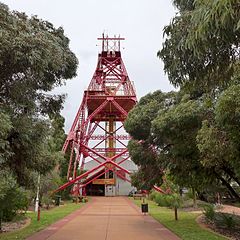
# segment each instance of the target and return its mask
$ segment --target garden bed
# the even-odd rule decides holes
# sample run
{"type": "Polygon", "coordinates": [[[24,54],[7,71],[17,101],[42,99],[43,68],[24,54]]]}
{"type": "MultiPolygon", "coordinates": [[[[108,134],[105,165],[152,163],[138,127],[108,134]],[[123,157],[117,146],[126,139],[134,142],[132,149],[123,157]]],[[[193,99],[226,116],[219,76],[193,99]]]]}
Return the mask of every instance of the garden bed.
{"type": "MultiPolygon", "coordinates": [[[[228,228],[225,226],[217,224],[213,221],[208,221],[203,214],[196,219],[196,220],[198,223],[200,225],[205,228],[212,230],[212,231],[221,235],[223,235],[230,239],[235,240],[239,240],[240,238],[240,226],[238,225],[232,228],[228,228]]],[[[240,221],[240,217],[238,216],[233,216],[237,218],[237,221],[240,221]]]]}
{"type": "Polygon", "coordinates": [[[21,217],[23,218],[14,221],[8,222],[3,222],[2,225],[2,232],[4,233],[11,232],[22,229],[26,227],[31,223],[31,219],[27,217],[21,217]]]}

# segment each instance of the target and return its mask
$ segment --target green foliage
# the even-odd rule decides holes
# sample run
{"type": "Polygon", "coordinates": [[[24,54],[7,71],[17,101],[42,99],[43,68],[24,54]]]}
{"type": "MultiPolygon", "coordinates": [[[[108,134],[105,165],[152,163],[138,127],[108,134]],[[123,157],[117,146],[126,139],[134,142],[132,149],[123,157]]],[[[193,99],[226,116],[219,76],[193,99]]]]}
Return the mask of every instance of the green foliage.
{"type": "Polygon", "coordinates": [[[223,130],[227,132],[229,137],[230,137],[234,144],[236,144],[240,145],[240,123],[239,125],[240,119],[240,85],[233,85],[230,87],[222,92],[217,102],[215,112],[215,116],[216,122],[218,126],[222,127],[223,130]]]}
{"type": "Polygon", "coordinates": [[[53,199],[48,195],[44,195],[41,199],[41,203],[43,207],[46,207],[46,209],[50,209],[49,208],[52,203],[53,199]]]}
{"type": "Polygon", "coordinates": [[[206,219],[207,220],[213,222],[215,219],[216,213],[213,205],[207,205],[203,207],[205,208],[204,209],[203,213],[206,219]]]}
{"type": "Polygon", "coordinates": [[[148,200],[155,201],[156,197],[158,194],[155,190],[152,190],[150,193],[148,198],[150,199],[148,200]]]}
{"type": "MultiPolygon", "coordinates": [[[[61,183],[61,178],[57,170],[53,170],[45,175],[41,176],[40,181],[40,196],[43,197],[49,196],[62,182],[61,183]]],[[[37,181],[37,176],[35,178],[37,181]]]]}
{"type": "Polygon", "coordinates": [[[179,195],[177,194],[165,194],[157,193],[155,197],[155,200],[154,200],[158,205],[163,207],[178,208],[182,205],[182,201],[179,195]]]}
{"type": "Polygon", "coordinates": [[[159,110],[167,109],[168,108],[172,105],[173,105],[176,100],[176,95],[174,92],[164,93],[160,91],[155,91],[154,93],[150,93],[140,99],[139,103],[137,105],[133,110],[129,112],[127,120],[123,123],[125,128],[134,139],[139,140],[146,140],[149,138],[150,134],[151,126],[151,122],[157,115],[159,110]]]}
{"type": "Polygon", "coordinates": [[[176,93],[162,93],[158,91],[142,98],[139,103],[130,113],[125,125],[126,129],[134,139],[129,145],[129,152],[134,162],[140,166],[141,176],[145,176],[144,181],[148,179],[152,183],[160,177],[163,171],[167,171],[175,183],[183,187],[193,188],[200,192],[214,185],[224,185],[233,197],[240,199],[239,193],[231,186],[231,181],[240,186],[240,169],[239,148],[240,144],[239,113],[239,92],[240,74],[239,62],[240,18],[237,0],[195,1],[188,1],[174,0],[173,4],[179,9],[179,13],[175,16],[168,26],[164,27],[165,40],[163,47],[157,54],[163,61],[165,70],[168,74],[170,82],[175,86],[180,87],[180,91],[176,93]],[[149,163],[154,167],[146,167],[149,163]],[[153,175],[148,176],[149,172],[153,175]],[[156,174],[152,174],[157,170],[156,174]]]}
{"type": "Polygon", "coordinates": [[[166,94],[157,91],[156,93],[150,94],[140,100],[138,105],[132,110],[127,119],[125,125],[128,132],[135,138],[129,142],[128,147],[131,158],[139,167],[139,172],[133,176],[134,184],[138,187],[144,186],[149,189],[155,184],[160,186],[162,183],[163,170],[167,170],[169,175],[176,184],[190,188],[194,187],[200,190],[205,185],[213,181],[213,174],[209,174],[210,170],[204,168],[200,160],[199,150],[197,146],[196,137],[198,132],[201,127],[202,121],[206,113],[205,107],[203,105],[202,101],[192,100],[181,92],[166,94]],[[143,108],[147,111],[148,107],[152,107],[151,103],[157,103],[157,110],[151,118],[141,121],[141,112],[143,108]],[[142,125],[148,125],[150,126],[145,136],[141,139],[139,133],[142,125]],[[138,130],[135,129],[135,122],[138,126],[138,130]],[[139,181],[138,186],[135,182],[139,181]]]}
{"type": "Polygon", "coordinates": [[[239,6],[238,0],[227,0],[205,1],[200,0],[192,1],[179,1],[174,1],[175,6],[179,9],[180,13],[176,15],[169,25],[164,28],[166,39],[161,50],[158,52],[158,56],[164,61],[164,67],[169,76],[170,81],[176,86],[181,86],[186,84],[199,93],[215,91],[216,87],[222,89],[231,84],[231,78],[235,73],[235,65],[239,64],[239,60],[240,22],[240,14],[238,10],[239,6]]]}
{"type": "Polygon", "coordinates": [[[44,120],[38,119],[34,119],[22,116],[14,121],[14,129],[9,135],[9,144],[13,153],[11,157],[9,157],[6,163],[11,170],[15,173],[19,184],[26,186],[31,187],[33,182],[32,179],[32,172],[35,171],[40,173],[45,174],[53,168],[56,164],[58,160],[58,156],[51,151],[49,144],[49,140],[51,135],[51,131],[49,123],[44,120]]]}
{"type": "Polygon", "coordinates": [[[56,28],[49,22],[39,19],[35,16],[28,18],[26,14],[15,11],[11,12],[5,4],[0,4],[0,34],[1,38],[0,43],[0,102],[5,104],[15,112],[28,113],[34,110],[44,114],[46,113],[59,111],[62,101],[62,97],[48,95],[43,92],[52,90],[56,86],[62,85],[64,80],[76,76],[77,59],[73,53],[69,50],[69,39],[65,36],[62,28],[56,28]]]}
{"type": "Polygon", "coordinates": [[[186,11],[193,10],[194,8],[194,4],[193,6],[194,0],[173,0],[173,3],[181,12],[186,11]]]}
{"type": "Polygon", "coordinates": [[[221,227],[229,229],[234,229],[238,224],[239,226],[239,217],[237,217],[237,216],[233,214],[223,213],[217,213],[215,219],[215,224],[221,227]]]}
{"type": "Polygon", "coordinates": [[[34,177],[37,172],[43,175],[50,171],[61,161],[62,157],[60,153],[61,147],[65,136],[63,128],[64,124],[64,119],[60,115],[65,95],[54,95],[50,93],[55,87],[64,84],[66,79],[73,78],[76,74],[77,66],[78,62],[76,57],[69,47],[69,39],[65,36],[62,28],[56,28],[49,22],[40,19],[35,16],[29,17],[24,13],[20,13],[16,11],[10,11],[6,5],[0,3],[0,104],[1,108],[0,117],[0,160],[1,168],[8,169],[15,175],[18,183],[23,186],[30,188],[34,188],[34,177]]]}
{"type": "Polygon", "coordinates": [[[0,111],[0,166],[5,163],[8,157],[10,157],[11,153],[9,146],[9,144],[7,140],[7,137],[12,127],[11,120],[10,122],[10,117],[6,114],[4,112],[0,111]]]}
{"type": "Polygon", "coordinates": [[[159,206],[170,207],[169,202],[167,202],[166,195],[165,195],[158,193],[157,195],[156,193],[155,200],[155,201],[158,205],[159,206]]]}
{"type": "MultiPolygon", "coordinates": [[[[214,109],[211,114],[211,118],[207,119],[203,121],[202,128],[198,131],[197,138],[197,145],[200,152],[202,164],[207,168],[214,168],[215,173],[218,175],[223,175],[228,176],[232,179],[239,185],[240,183],[239,179],[240,175],[239,173],[240,169],[239,157],[240,155],[239,149],[240,143],[239,139],[240,137],[239,132],[240,134],[239,121],[240,120],[239,113],[240,107],[239,93],[240,89],[238,85],[232,85],[220,94],[220,95],[215,101],[214,109]]],[[[228,187],[235,197],[240,198],[234,192],[229,185],[228,187]]],[[[224,183],[224,177],[220,180],[224,183]]]]}
{"type": "Polygon", "coordinates": [[[13,218],[16,214],[18,210],[26,210],[28,206],[29,202],[27,197],[27,193],[23,188],[19,187],[16,181],[10,173],[2,170],[0,172],[1,181],[0,182],[0,216],[3,220],[8,221],[12,220],[13,218]]]}

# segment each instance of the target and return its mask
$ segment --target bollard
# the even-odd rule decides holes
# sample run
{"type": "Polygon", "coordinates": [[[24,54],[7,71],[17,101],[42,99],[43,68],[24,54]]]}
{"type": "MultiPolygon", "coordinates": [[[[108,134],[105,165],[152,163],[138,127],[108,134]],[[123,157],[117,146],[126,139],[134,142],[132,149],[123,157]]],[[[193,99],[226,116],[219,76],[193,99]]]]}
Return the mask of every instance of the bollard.
{"type": "Polygon", "coordinates": [[[37,221],[40,221],[40,206],[38,206],[37,221]]]}

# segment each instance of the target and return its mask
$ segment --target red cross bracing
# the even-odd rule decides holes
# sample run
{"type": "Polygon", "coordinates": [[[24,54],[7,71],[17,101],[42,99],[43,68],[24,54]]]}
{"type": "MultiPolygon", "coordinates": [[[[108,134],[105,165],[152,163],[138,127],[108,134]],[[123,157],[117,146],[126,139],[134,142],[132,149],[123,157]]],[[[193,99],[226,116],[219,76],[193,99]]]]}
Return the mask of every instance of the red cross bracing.
{"type": "Polygon", "coordinates": [[[97,66],[92,78],[88,87],[84,92],[82,102],[63,146],[62,151],[69,156],[69,162],[67,176],[67,182],[55,191],[61,191],[72,184],[72,194],[77,194],[81,188],[83,193],[86,186],[103,175],[107,175],[110,171],[116,176],[126,181],[130,181],[130,178],[125,176],[131,173],[121,165],[130,158],[127,147],[127,141],[131,138],[124,130],[123,124],[130,110],[136,105],[137,101],[134,85],[130,80],[121,56],[120,43],[125,38],[117,37],[109,37],[103,34],[102,38],[97,38],[102,42],[102,47],[101,51],[98,55],[97,66]],[[91,169],[84,172],[84,163],[93,160],[98,164],[91,169]]]}

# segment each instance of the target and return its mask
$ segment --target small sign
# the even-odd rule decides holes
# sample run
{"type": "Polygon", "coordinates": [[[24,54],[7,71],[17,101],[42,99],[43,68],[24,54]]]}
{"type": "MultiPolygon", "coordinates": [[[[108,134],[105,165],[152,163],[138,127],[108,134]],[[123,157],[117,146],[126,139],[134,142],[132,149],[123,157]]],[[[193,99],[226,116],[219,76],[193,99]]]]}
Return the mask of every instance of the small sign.
{"type": "Polygon", "coordinates": [[[113,178],[109,179],[96,179],[92,182],[93,184],[108,185],[115,185],[115,179],[113,178]]]}

